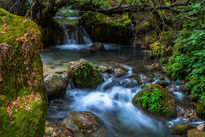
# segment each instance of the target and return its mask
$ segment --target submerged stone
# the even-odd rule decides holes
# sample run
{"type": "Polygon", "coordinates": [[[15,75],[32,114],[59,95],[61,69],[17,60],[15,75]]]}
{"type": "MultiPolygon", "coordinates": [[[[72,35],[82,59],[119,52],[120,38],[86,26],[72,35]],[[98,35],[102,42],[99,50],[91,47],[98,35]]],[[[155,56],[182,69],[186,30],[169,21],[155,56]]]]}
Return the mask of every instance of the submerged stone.
{"type": "Polygon", "coordinates": [[[41,34],[37,25],[32,21],[22,17],[14,15],[0,8],[0,78],[0,117],[0,136],[7,137],[17,136],[18,137],[42,137],[45,132],[45,126],[46,110],[47,100],[43,78],[43,68],[42,63],[39,52],[39,48],[41,47],[41,39],[40,41],[41,34]]]}
{"type": "Polygon", "coordinates": [[[161,86],[157,84],[151,84],[147,86],[146,86],[140,91],[136,94],[132,101],[133,104],[137,107],[143,110],[145,110],[159,116],[162,116],[168,118],[176,117],[176,100],[172,94],[171,94],[165,89],[161,86]]]}

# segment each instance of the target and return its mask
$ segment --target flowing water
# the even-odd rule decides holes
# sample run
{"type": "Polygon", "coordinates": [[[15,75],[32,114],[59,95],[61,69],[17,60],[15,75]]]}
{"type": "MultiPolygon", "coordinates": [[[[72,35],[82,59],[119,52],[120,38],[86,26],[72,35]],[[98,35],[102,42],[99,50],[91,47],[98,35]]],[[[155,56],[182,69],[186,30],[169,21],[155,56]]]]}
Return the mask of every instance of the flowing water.
{"type": "MultiPolygon", "coordinates": [[[[104,78],[104,82],[100,85],[95,90],[91,89],[78,89],[74,87],[70,81],[68,87],[66,93],[63,97],[52,100],[49,103],[47,119],[51,121],[60,121],[71,111],[90,111],[94,113],[102,119],[107,127],[107,137],[167,137],[172,136],[169,128],[167,127],[170,125],[169,121],[164,120],[144,113],[132,105],[131,101],[135,94],[141,89],[141,85],[137,83],[136,79],[131,78],[133,71],[140,73],[142,72],[146,73],[148,72],[144,69],[144,65],[150,64],[154,61],[148,59],[146,56],[146,52],[140,49],[131,47],[117,47],[109,44],[105,44],[106,51],[98,52],[88,56],[83,56],[83,58],[97,64],[108,64],[113,61],[125,64],[129,70],[126,75],[116,79],[113,75],[106,73],[103,74],[104,78]]],[[[89,48],[90,44],[80,45],[72,44],[74,45],[64,45],[51,48],[46,50],[41,53],[42,60],[47,64],[57,65],[62,67],[64,65],[58,65],[71,61],[75,61],[82,58],[81,53],[77,52],[82,48],[89,48]]],[[[155,80],[157,80],[157,75],[155,80]]]]}
{"type": "MultiPolygon", "coordinates": [[[[172,137],[170,126],[179,123],[186,123],[187,121],[183,117],[179,117],[170,121],[144,113],[140,110],[132,105],[132,99],[141,88],[142,85],[140,84],[132,77],[133,73],[142,74],[140,76],[142,80],[147,72],[148,74],[152,73],[145,69],[145,66],[153,63],[153,60],[150,60],[147,51],[139,48],[134,48],[130,46],[118,46],[111,44],[105,44],[105,51],[89,53],[89,50],[85,50],[85,52],[81,52],[82,49],[88,49],[92,44],[87,34],[83,28],[79,28],[83,35],[84,36],[79,36],[84,39],[84,44],[80,44],[74,36],[79,37],[77,30],[69,34],[65,28],[65,34],[67,41],[65,45],[61,45],[43,50],[41,53],[41,57],[45,65],[50,65],[52,69],[62,68],[66,70],[68,61],[76,61],[83,58],[95,64],[108,64],[113,62],[117,62],[125,65],[129,71],[123,77],[116,78],[111,74],[103,73],[104,81],[95,89],[79,89],[74,86],[70,80],[64,96],[49,101],[47,115],[47,121],[59,122],[71,111],[89,111],[94,113],[104,121],[106,128],[107,137],[172,137]]],[[[177,91],[173,93],[178,102],[186,102],[185,94],[179,91],[179,87],[175,83],[171,86],[176,86],[177,91]]],[[[159,78],[159,74],[151,72],[154,74],[154,79],[151,83],[155,83],[159,78]]],[[[178,110],[184,113],[184,111],[182,107],[178,106],[178,110]]],[[[200,121],[196,121],[196,124],[201,123],[200,121]]],[[[165,78],[166,82],[170,79],[165,78]]],[[[185,105],[181,103],[181,106],[185,105]]]]}

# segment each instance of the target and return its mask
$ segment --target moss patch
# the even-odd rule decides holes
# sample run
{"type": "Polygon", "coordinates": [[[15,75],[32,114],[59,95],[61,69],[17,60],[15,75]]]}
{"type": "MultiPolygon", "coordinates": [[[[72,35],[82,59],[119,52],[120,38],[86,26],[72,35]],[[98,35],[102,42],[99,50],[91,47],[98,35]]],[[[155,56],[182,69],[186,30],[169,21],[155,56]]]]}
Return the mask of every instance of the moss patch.
{"type": "Polygon", "coordinates": [[[138,107],[144,110],[146,110],[152,113],[153,114],[160,116],[163,116],[168,118],[175,117],[176,115],[176,101],[174,97],[167,91],[161,86],[157,84],[151,84],[145,87],[140,91],[136,94],[132,101],[133,104],[138,107]]]}
{"type": "Polygon", "coordinates": [[[18,136],[39,137],[44,135],[45,122],[46,112],[46,104],[47,98],[45,93],[45,89],[43,81],[43,71],[42,64],[39,53],[39,48],[41,47],[41,43],[40,39],[41,35],[37,25],[32,21],[19,16],[13,15],[6,11],[7,10],[0,9],[0,98],[2,99],[0,102],[0,136],[18,136]]]}
{"type": "Polygon", "coordinates": [[[75,84],[80,87],[83,88],[94,88],[103,81],[103,78],[101,73],[97,68],[93,66],[93,64],[85,60],[80,60],[76,62],[74,62],[74,64],[68,67],[68,76],[70,76],[75,84]]]}
{"type": "Polygon", "coordinates": [[[80,21],[80,25],[81,23],[85,28],[93,41],[102,42],[107,42],[114,43],[118,42],[120,44],[129,44],[132,33],[130,33],[131,31],[131,20],[128,15],[129,14],[124,14],[120,16],[109,16],[94,12],[87,12],[87,13],[83,15],[80,21]]]}
{"type": "Polygon", "coordinates": [[[184,124],[180,125],[176,125],[172,127],[172,131],[174,134],[181,135],[185,135],[190,128],[190,125],[188,124],[184,124]]]}

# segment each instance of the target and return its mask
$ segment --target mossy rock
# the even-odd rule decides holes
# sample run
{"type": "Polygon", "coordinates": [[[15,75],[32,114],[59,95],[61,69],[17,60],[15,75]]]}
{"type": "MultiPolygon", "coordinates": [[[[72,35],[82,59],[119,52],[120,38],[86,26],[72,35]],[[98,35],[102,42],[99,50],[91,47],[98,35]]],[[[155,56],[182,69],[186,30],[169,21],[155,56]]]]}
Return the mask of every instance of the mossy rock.
{"type": "Polygon", "coordinates": [[[188,131],[187,137],[205,137],[205,132],[197,129],[192,129],[188,131]]]}
{"type": "Polygon", "coordinates": [[[85,60],[81,59],[81,60],[74,62],[70,62],[68,68],[68,75],[73,81],[75,85],[81,88],[96,88],[103,80],[103,78],[101,72],[91,63],[85,60]]]}
{"type": "Polygon", "coordinates": [[[145,110],[152,113],[153,114],[158,116],[162,116],[168,118],[176,117],[176,99],[165,89],[161,86],[157,84],[151,84],[147,86],[146,86],[136,94],[132,101],[133,104],[137,107],[143,110],[145,110]]]}
{"type": "Polygon", "coordinates": [[[119,42],[116,44],[130,44],[132,36],[133,35],[131,30],[131,20],[128,15],[129,14],[124,14],[120,16],[110,16],[95,12],[93,12],[89,11],[82,16],[80,20],[80,24],[85,27],[86,30],[93,41],[98,42],[103,42],[114,43],[119,42]]]}
{"type": "Polygon", "coordinates": [[[10,137],[14,136],[21,137],[40,137],[44,135],[45,129],[46,108],[47,104],[47,100],[44,83],[43,82],[43,70],[42,63],[39,52],[39,48],[41,47],[41,39],[40,41],[41,34],[38,27],[35,23],[30,20],[26,19],[22,17],[11,14],[4,9],[0,9],[0,99],[1,97],[0,106],[0,136],[10,137]]]}
{"type": "Polygon", "coordinates": [[[201,104],[197,104],[196,107],[196,112],[198,117],[205,118],[205,105],[201,104]]]}
{"type": "Polygon", "coordinates": [[[181,135],[186,135],[188,130],[190,129],[190,124],[179,124],[181,125],[176,125],[172,127],[172,131],[174,134],[181,135]]]}

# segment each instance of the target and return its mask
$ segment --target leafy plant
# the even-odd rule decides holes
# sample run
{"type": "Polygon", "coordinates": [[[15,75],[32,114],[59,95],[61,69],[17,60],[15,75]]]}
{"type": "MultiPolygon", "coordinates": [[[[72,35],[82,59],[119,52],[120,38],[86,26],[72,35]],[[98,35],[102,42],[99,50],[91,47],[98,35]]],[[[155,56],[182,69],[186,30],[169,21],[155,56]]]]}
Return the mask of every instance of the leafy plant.
{"type": "Polygon", "coordinates": [[[167,71],[171,76],[173,78],[178,79],[182,78],[186,80],[186,86],[190,89],[192,94],[199,93],[201,97],[200,98],[198,102],[202,104],[205,104],[205,99],[204,95],[205,93],[205,15],[204,17],[205,9],[205,0],[200,0],[202,1],[191,1],[192,6],[192,10],[191,10],[185,14],[180,14],[179,18],[180,19],[178,20],[183,22],[183,28],[178,35],[177,39],[175,42],[175,48],[178,49],[170,59],[168,64],[166,65],[167,69],[167,71]]]}
{"type": "Polygon", "coordinates": [[[137,98],[137,104],[143,108],[144,109],[146,109],[151,112],[157,114],[163,113],[164,115],[168,115],[168,109],[167,111],[165,107],[162,107],[162,95],[160,89],[156,88],[155,87],[152,91],[148,91],[148,90],[143,92],[143,94],[137,98]]]}

